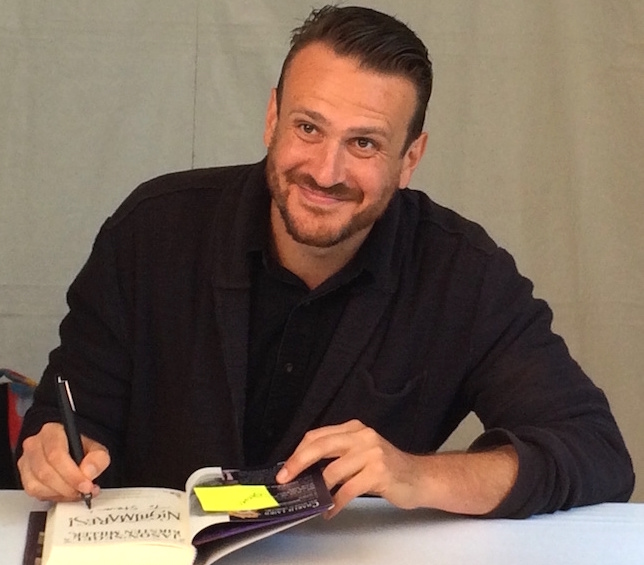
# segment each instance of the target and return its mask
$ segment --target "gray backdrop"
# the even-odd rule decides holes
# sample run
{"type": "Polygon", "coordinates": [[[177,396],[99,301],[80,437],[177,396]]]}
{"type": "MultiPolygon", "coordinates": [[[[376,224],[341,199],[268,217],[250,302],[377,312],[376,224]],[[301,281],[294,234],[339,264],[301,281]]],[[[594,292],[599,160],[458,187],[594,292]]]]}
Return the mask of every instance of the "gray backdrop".
{"type": "MultiPolygon", "coordinates": [[[[565,337],[573,354],[608,395],[639,470],[644,470],[641,405],[644,398],[644,227],[640,217],[644,211],[644,3],[636,0],[407,0],[357,3],[382,9],[411,24],[429,46],[435,65],[435,92],[429,107],[429,150],[411,185],[484,225],[494,238],[514,254],[521,270],[535,281],[536,294],[547,299],[555,311],[555,329],[565,337]]],[[[64,291],[84,261],[101,222],[140,181],[171,170],[258,160],[264,155],[261,137],[265,107],[288,44],[288,32],[310,12],[310,0],[55,0],[0,0],[0,364],[38,378],[57,339],[57,325],[65,312],[64,291]]],[[[480,425],[471,418],[449,443],[451,447],[465,446],[480,425]]],[[[634,499],[644,501],[644,489],[639,488],[634,499]]]]}

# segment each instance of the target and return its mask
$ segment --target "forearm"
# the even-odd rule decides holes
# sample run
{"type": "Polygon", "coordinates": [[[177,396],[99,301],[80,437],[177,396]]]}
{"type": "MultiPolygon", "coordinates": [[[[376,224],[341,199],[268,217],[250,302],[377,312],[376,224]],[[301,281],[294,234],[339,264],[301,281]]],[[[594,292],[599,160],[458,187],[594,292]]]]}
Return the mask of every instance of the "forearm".
{"type": "Polygon", "coordinates": [[[315,462],[328,460],[323,475],[329,489],[339,487],[334,495],[334,508],[328,513],[329,517],[335,515],[355,497],[367,493],[379,495],[401,508],[429,507],[456,513],[476,515],[487,514],[497,507],[513,487],[518,474],[518,456],[513,445],[500,444],[483,450],[457,453],[442,453],[427,455],[416,455],[403,452],[387,441],[374,430],[355,420],[345,423],[316,429],[308,432],[277,475],[277,482],[286,483],[315,462]]]}
{"type": "Polygon", "coordinates": [[[472,515],[482,515],[488,513],[498,506],[511,490],[518,474],[518,456],[513,446],[505,445],[488,451],[476,452],[449,452],[433,454],[428,456],[412,456],[414,472],[414,489],[419,507],[431,507],[451,512],[472,515]]]}

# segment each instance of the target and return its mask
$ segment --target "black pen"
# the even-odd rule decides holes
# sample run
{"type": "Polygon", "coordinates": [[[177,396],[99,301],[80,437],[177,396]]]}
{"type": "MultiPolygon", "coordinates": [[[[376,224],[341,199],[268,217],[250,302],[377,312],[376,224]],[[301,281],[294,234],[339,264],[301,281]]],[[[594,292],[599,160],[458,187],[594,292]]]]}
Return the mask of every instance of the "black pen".
{"type": "MultiPolygon", "coordinates": [[[[84,452],[82,446],[80,435],[76,426],[75,415],[76,410],[68,381],[57,375],[57,386],[59,406],[61,412],[64,427],[68,441],[70,454],[77,465],[80,465],[84,457],[84,452]]],[[[91,493],[81,493],[87,507],[91,509],[91,503],[92,497],[91,493]]]]}

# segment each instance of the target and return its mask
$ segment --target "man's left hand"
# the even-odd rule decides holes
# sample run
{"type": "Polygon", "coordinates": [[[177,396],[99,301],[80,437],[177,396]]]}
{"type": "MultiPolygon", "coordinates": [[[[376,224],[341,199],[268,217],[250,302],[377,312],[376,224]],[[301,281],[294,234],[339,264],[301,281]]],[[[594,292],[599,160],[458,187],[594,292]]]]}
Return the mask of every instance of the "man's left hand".
{"type": "Polygon", "coordinates": [[[284,483],[293,479],[306,468],[319,461],[326,459],[332,459],[322,473],[329,490],[341,484],[334,497],[334,507],[324,515],[328,518],[334,516],[354,498],[367,493],[381,496],[396,506],[403,508],[413,508],[418,506],[417,485],[420,468],[419,456],[404,453],[387,441],[375,431],[355,419],[342,424],[323,427],[309,431],[277,475],[278,483],[284,483]]]}

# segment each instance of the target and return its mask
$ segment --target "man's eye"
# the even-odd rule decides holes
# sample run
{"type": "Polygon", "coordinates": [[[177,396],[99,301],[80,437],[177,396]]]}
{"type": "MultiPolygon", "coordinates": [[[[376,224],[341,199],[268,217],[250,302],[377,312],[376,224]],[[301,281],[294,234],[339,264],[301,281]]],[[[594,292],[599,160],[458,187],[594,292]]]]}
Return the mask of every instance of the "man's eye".
{"type": "Polygon", "coordinates": [[[307,123],[303,123],[299,125],[300,130],[304,133],[307,134],[312,134],[315,132],[315,128],[316,127],[311,124],[307,123]]]}
{"type": "Polygon", "coordinates": [[[375,143],[371,140],[367,138],[357,138],[355,141],[356,146],[360,149],[365,150],[371,150],[376,148],[376,147],[375,143]]]}

